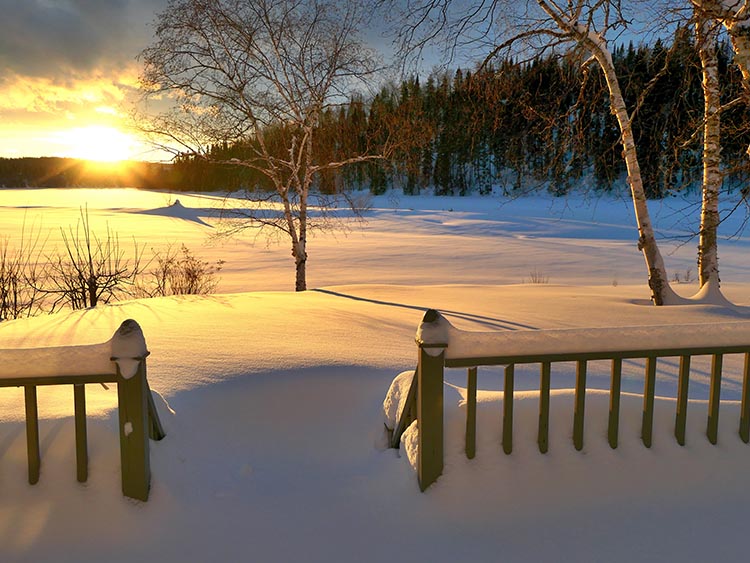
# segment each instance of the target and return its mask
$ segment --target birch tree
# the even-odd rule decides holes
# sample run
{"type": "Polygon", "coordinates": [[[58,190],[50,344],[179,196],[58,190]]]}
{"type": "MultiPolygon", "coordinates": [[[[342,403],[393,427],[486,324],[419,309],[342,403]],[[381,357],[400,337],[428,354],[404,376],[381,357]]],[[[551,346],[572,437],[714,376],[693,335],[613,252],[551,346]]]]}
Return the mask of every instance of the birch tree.
{"type": "Polygon", "coordinates": [[[735,62],[741,71],[746,88],[750,89],[750,0],[691,0],[692,4],[701,17],[713,19],[723,25],[729,34],[735,55],[735,62]]]}
{"type": "Polygon", "coordinates": [[[247,207],[227,215],[226,232],[232,233],[249,228],[271,228],[289,241],[295,265],[295,289],[301,291],[307,288],[308,235],[311,229],[333,227],[332,203],[315,192],[315,182],[321,173],[353,163],[382,158],[385,148],[364,147],[360,152],[331,161],[316,160],[320,119],[328,109],[344,104],[351,92],[376,74],[379,62],[377,55],[360,40],[358,32],[362,19],[357,3],[333,0],[171,0],[157,19],[154,42],[140,54],[144,65],[141,81],[146,109],[150,116],[142,128],[181,155],[212,160],[210,147],[218,144],[243,147],[242,156],[218,163],[251,168],[261,173],[272,187],[268,194],[249,189],[247,207]],[[166,100],[171,102],[169,109],[153,114],[148,108],[163,106],[166,100]]]}
{"type": "MultiPolygon", "coordinates": [[[[718,73],[718,61],[716,49],[719,33],[718,26],[723,26],[729,34],[735,55],[734,61],[741,71],[746,97],[750,92],[750,8],[746,0],[691,0],[696,22],[696,45],[701,59],[702,85],[704,97],[702,206],[699,233],[698,264],[700,286],[703,290],[699,295],[713,292],[719,295],[718,240],[718,227],[720,223],[719,204],[719,195],[722,182],[720,144],[721,113],[722,109],[718,73]]],[[[747,154],[750,158],[750,146],[747,154]]]]}
{"type": "Polygon", "coordinates": [[[720,146],[720,113],[721,103],[717,52],[718,30],[716,22],[706,18],[704,14],[696,9],[696,46],[700,55],[704,101],[702,201],[699,235],[698,258],[699,283],[701,287],[707,284],[717,291],[719,286],[718,250],[719,202],[719,194],[722,182],[720,146]]]}
{"type": "Polygon", "coordinates": [[[608,44],[607,35],[611,30],[624,27],[627,23],[618,0],[570,0],[564,3],[553,0],[527,0],[521,4],[507,0],[476,0],[467,5],[449,0],[406,0],[406,10],[409,15],[399,34],[402,50],[415,49],[420,52],[431,40],[443,38],[450,42],[452,50],[460,49],[472,42],[485,45],[492,32],[492,27],[503,21],[516,20],[520,31],[493,47],[490,58],[521,41],[525,41],[539,51],[565,46],[570,49],[577,49],[587,57],[583,65],[584,72],[588,72],[591,65],[597,63],[603,73],[610,95],[610,109],[617,120],[639,237],[638,246],[645,260],[653,302],[657,305],[676,303],[681,301],[670,287],[664,262],[656,241],[647,203],[632,126],[631,116],[625,103],[608,44]]]}

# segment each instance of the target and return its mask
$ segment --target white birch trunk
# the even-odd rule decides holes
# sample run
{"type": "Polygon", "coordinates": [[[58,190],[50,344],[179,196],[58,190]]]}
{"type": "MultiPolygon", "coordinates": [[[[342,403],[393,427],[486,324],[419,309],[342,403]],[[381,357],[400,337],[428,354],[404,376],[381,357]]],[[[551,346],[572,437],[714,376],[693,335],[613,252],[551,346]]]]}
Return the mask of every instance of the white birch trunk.
{"type": "Polygon", "coordinates": [[[718,31],[714,23],[700,17],[696,27],[696,35],[702,70],[702,85],[704,97],[704,124],[702,206],[699,236],[698,259],[699,282],[701,287],[708,283],[714,284],[718,289],[719,281],[717,232],[719,223],[719,193],[722,182],[720,167],[720,95],[716,46],[718,31]]]}
{"type": "Polygon", "coordinates": [[[643,254],[649,274],[648,283],[652,293],[652,299],[655,305],[662,305],[674,303],[678,300],[671,288],[668,281],[665,265],[657,244],[648,208],[647,200],[643,184],[631,122],[620,87],[610,53],[602,41],[595,43],[593,54],[603,70],[610,94],[611,111],[616,116],[621,133],[621,139],[631,193],[639,236],[638,245],[643,254]]]}
{"type": "Polygon", "coordinates": [[[742,72],[744,87],[750,90],[750,4],[748,0],[691,0],[693,5],[702,17],[714,19],[722,24],[729,33],[735,56],[734,61],[742,72]]]}
{"type": "Polygon", "coordinates": [[[564,14],[557,5],[545,0],[537,0],[539,5],[563,32],[570,34],[571,38],[577,40],[587,47],[602,69],[610,94],[611,111],[616,118],[620,129],[623,150],[639,236],[638,248],[642,251],[648,272],[648,283],[652,293],[652,300],[655,305],[675,304],[682,301],[673,291],[669,284],[665,266],[655,238],[640,170],[631,120],[620,87],[619,82],[609,49],[604,38],[578,22],[578,13],[564,14]]]}

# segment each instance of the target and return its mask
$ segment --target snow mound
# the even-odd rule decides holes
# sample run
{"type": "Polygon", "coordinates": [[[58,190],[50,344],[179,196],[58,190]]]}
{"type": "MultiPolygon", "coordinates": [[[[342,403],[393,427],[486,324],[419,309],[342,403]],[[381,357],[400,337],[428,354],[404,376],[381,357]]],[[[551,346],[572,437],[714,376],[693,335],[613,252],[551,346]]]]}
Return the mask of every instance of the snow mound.
{"type": "Polygon", "coordinates": [[[521,356],[537,356],[541,354],[575,354],[694,348],[727,347],[739,347],[750,346],[750,322],[744,321],[720,323],[649,326],[622,326],[568,329],[503,331],[483,332],[458,330],[440,313],[430,310],[426,315],[417,332],[417,340],[427,353],[437,353],[445,347],[445,358],[452,359],[521,356]]]}
{"type": "Polygon", "coordinates": [[[175,199],[173,203],[167,206],[153,209],[138,211],[138,213],[149,215],[153,215],[179,219],[197,223],[204,226],[211,227],[213,226],[204,221],[202,217],[215,214],[216,210],[212,209],[210,210],[183,206],[179,199],[175,199]]]}
{"type": "Polygon", "coordinates": [[[390,430],[395,430],[406,403],[411,385],[415,374],[415,370],[409,370],[401,373],[394,379],[389,388],[383,404],[384,422],[385,426],[390,430]]]}
{"type": "Polygon", "coordinates": [[[148,353],[143,332],[136,321],[129,319],[123,322],[110,340],[102,343],[94,344],[43,347],[37,348],[22,348],[0,349],[0,378],[73,376],[78,375],[103,375],[116,373],[115,364],[119,365],[122,377],[129,378],[135,375],[140,362],[148,353]]]}

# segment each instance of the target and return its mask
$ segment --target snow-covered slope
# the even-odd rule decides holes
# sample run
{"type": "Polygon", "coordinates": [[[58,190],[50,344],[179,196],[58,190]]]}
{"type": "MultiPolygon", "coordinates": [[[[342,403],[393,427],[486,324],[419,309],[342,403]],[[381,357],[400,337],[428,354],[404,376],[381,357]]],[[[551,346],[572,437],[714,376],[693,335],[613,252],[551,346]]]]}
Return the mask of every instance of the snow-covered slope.
{"type": "MultiPolygon", "coordinates": [[[[376,201],[368,225],[344,238],[316,237],[311,248],[313,290],[300,295],[281,291],[292,278],[286,248],[240,241],[200,250],[207,256],[229,260],[223,291],[240,288],[265,291],[142,300],[0,324],[0,349],[104,343],[126,317],[139,321],[149,349],[149,378],[168,437],[152,446],[152,494],[148,503],[131,502],[120,494],[115,391],[88,385],[90,476],[86,485],[76,484],[71,389],[40,389],[42,469],[39,485],[27,485],[22,390],[0,389],[0,561],[282,561],[591,561],[738,560],[744,557],[744,514],[750,495],[745,483],[750,466],[750,449],[736,435],[742,359],[726,357],[719,446],[710,446],[704,436],[709,370],[707,359],[694,359],[686,447],[678,446],[672,436],[677,362],[659,362],[653,448],[643,448],[639,436],[643,364],[625,362],[620,447],[613,452],[606,443],[606,417],[608,364],[590,364],[584,451],[576,453],[571,442],[573,365],[554,366],[550,453],[535,451],[538,366],[518,367],[514,451],[507,457],[500,447],[500,369],[479,369],[480,402],[477,457],[470,461],[462,455],[465,371],[448,370],[446,468],[440,480],[422,495],[407,455],[383,449],[383,399],[393,377],[416,363],[415,330],[426,308],[438,308],[461,330],[487,331],[744,321],[750,317],[750,281],[742,255],[746,240],[734,241],[721,256],[728,295],[738,307],[698,306],[651,308],[642,278],[640,256],[624,240],[633,238],[621,203],[599,202],[605,222],[587,226],[577,208],[563,211],[582,220],[566,219],[534,199],[496,207],[485,200],[401,200],[397,211],[386,198],[376,201]],[[550,284],[519,284],[532,264],[550,275],[550,284]],[[617,286],[599,262],[603,258],[622,268],[617,286]]],[[[123,202],[88,206],[95,218],[155,243],[170,234],[200,246],[211,228],[178,215],[137,213],[169,206],[162,195],[120,191],[123,202]]],[[[77,204],[55,202],[50,192],[27,193],[0,191],[3,232],[15,236],[24,214],[20,207],[45,206],[41,216],[46,226],[77,216],[77,204]]],[[[179,195],[185,208],[210,208],[207,203],[179,195]]]]}

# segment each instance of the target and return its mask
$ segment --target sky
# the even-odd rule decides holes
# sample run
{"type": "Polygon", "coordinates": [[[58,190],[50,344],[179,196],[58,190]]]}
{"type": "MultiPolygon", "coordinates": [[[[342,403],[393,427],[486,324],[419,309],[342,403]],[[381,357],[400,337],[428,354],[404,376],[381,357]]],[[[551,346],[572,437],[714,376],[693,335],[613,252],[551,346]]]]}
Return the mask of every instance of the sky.
{"type": "MultiPolygon", "coordinates": [[[[165,9],[168,0],[0,0],[0,153],[0,157],[45,156],[64,156],[108,161],[125,160],[163,160],[169,157],[139,139],[130,116],[137,93],[139,66],[137,55],[151,43],[153,24],[158,14],[165,9]]],[[[377,28],[383,23],[373,23],[374,28],[362,30],[365,39],[382,51],[389,51],[390,42],[377,28]]],[[[433,68],[439,61],[439,54],[425,52],[421,63],[424,69],[433,68]]],[[[467,57],[449,62],[450,66],[465,66],[467,57]]],[[[456,0],[455,4],[461,8],[465,0],[456,0]]]]}
{"type": "Polygon", "coordinates": [[[166,6],[167,0],[0,0],[0,103],[0,157],[41,156],[65,156],[111,160],[127,158],[153,160],[150,149],[129,132],[128,102],[136,93],[139,66],[136,57],[149,43],[155,15],[166,6]]]}

